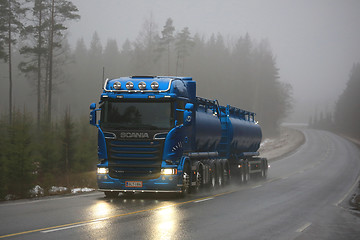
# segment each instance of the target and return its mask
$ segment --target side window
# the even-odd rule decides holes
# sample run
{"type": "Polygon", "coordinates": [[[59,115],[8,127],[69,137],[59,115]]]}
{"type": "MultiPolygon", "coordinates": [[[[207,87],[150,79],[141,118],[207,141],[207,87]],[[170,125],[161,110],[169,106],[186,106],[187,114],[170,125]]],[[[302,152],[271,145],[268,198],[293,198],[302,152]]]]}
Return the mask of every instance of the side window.
{"type": "MultiPolygon", "coordinates": [[[[183,120],[184,112],[182,111],[176,111],[176,115],[177,125],[178,126],[182,124],[183,124],[183,120]]],[[[185,110],[185,106],[186,102],[182,100],[177,100],[176,103],[176,108],[179,109],[185,110]]]]}

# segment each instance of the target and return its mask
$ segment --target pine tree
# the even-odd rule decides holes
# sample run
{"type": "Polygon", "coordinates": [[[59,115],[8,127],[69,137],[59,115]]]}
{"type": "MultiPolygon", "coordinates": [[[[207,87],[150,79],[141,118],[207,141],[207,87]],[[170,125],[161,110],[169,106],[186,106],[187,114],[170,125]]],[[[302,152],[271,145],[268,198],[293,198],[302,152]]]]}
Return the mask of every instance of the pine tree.
{"type": "Polygon", "coordinates": [[[66,21],[79,19],[81,17],[77,14],[78,10],[77,8],[72,2],[65,0],[51,0],[50,9],[49,27],[48,60],[48,81],[47,88],[48,86],[47,105],[47,121],[51,122],[52,99],[53,89],[54,54],[55,48],[61,48],[64,34],[67,28],[64,24],[66,21]]]}
{"type": "Polygon", "coordinates": [[[182,74],[184,74],[185,64],[185,57],[189,56],[191,48],[194,46],[194,43],[191,36],[190,37],[190,32],[187,26],[181,32],[177,34],[176,39],[175,45],[176,47],[177,54],[176,73],[177,76],[178,72],[178,68],[181,60],[182,70],[182,74]]]}
{"type": "Polygon", "coordinates": [[[46,21],[49,17],[47,10],[49,6],[48,5],[48,1],[44,0],[36,0],[32,3],[34,4],[31,10],[32,20],[31,18],[32,25],[27,25],[22,33],[25,39],[26,44],[20,49],[20,53],[25,57],[26,61],[20,62],[19,67],[20,71],[24,73],[28,78],[34,79],[36,83],[37,103],[37,127],[40,128],[41,106],[41,92],[44,73],[43,74],[43,69],[45,68],[44,64],[46,61],[47,52],[48,48],[47,44],[48,44],[46,37],[47,36],[49,21],[46,21]]]}
{"type": "Polygon", "coordinates": [[[23,26],[21,21],[25,14],[26,8],[21,7],[21,2],[16,0],[0,0],[0,55],[1,59],[8,63],[9,85],[9,122],[12,123],[12,108],[13,110],[12,101],[13,90],[12,87],[13,83],[12,74],[12,49],[13,45],[17,43],[17,37],[21,30],[23,26]],[[7,47],[7,52],[4,51],[7,47]]]}
{"type": "Polygon", "coordinates": [[[173,25],[173,20],[170,18],[168,18],[165,24],[161,33],[162,35],[161,39],[160,37],[158,52],[160,53],[160,56],[164,50],[165,51],[167,52],[167,75],[171,74],[170,73],[170,60],[171,46],[175,38],[174,39],[174,34],[175,28],[173,25]]]}
{"type": "Polygon", "coordinates": [[[24,198],[28,196],[30,188],[32,187],[35,178],[34,171],[34,157],[33,159],[34,148],[32,138],[32,134],[31,130],[32,124],[32,120],[29,114],[25,113],[15,112],[13,121],[12,125],[8,129],[8,139],[6,151],[6,157],[8,160],[8,167],[9,171],[6,177],[8,181],[8,192],[18,197],[24,198]]]}
{"type": "Polygon", "coordinates": [[[360,118],[360,111],[359,113],[360,105],[360,62],[353,65],[347,85],[344,91],[339,98],[335,108],[335,123],[338,128],[337,130],[341,131],[354,137],[360,138],[360,130],[359,126],[360,118]]]}

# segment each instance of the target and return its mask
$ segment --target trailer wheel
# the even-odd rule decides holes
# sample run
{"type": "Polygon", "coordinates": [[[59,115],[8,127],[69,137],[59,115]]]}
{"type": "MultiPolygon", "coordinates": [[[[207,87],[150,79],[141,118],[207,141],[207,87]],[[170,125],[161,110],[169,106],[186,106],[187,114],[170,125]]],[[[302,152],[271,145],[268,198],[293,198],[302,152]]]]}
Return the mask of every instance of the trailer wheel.
{"type": "Polygon", "coordinates": [[[210,181],[209,185],[211,189],[214,189],[216,186],[217,179],[216,178],[216,168],[214,164],[211,168],[210,175],[210,181]]]}
{"type": "Polygon", "coordinates": [[[248,183],[250,180],[250,175],[249,171],[248,162],[245,162],[243,170],[244,178],[244,183],[248,183]]]}
{"type": "Polygon", "coordinates": [[[222,187],[224,183],[224,172],[222,164],[219,164],[219,167],[216,169],[218,169],[217,174],[217,185],[220,187],[222,187]]]}
{"type": "Polygon", "coordinates": [[[106,198],[114,198],[118,197],[119,193],[117,192],[105,191],[107,192],[104,192],[106,198]]]}
{"type": "Polygon", "coordinates": [[[261,174],[261,178],[266,179],[267,177],[268,168],[267,163],[268,165],[267,160],[268,159],[262,159],[263,161],[261,174]]]}
{"type": "Polygon", "coordinates": [[[202,178],[200,173],[201,172],[197,171],[195,177],[196,185],[192,187],[192,192],[198,192],[200,190],[202,182],[202,178]]]}
{"type": "Polygon", "coordinates": [[[224,164],[224,169],[223,167],[224,171],[223,173],[224,177],[224,185],[228,185],[230,182],[230,171],[229,166],[227,162],[227,160],[224,164]]]}

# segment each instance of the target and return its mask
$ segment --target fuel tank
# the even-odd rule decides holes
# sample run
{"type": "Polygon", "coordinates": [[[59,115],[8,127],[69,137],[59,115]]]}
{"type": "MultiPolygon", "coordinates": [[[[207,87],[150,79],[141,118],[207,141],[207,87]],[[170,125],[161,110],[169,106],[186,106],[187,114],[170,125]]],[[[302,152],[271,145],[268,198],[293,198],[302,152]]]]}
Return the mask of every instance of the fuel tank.
{"type": "Polygon", "coordinates": [[[220,142],[222,133],[221,130],[221,122],[218,116],[214,114],[213,110],[202,107],[198,107],[195,113],[196,114],[195,119],[196,117],[195,126],[195,148],[197,152],[210,152],[215,151],[217,147],[220,142]]]}
{"type": "Polygon", "coordinates": [[[229,127],[228,132],[229,136],[228,136],[230,147],[229,145],[229,149],[230,153],[235,154],[240,154],[246,152],[255,152],[259,149],[261,141],[262,135],[261,129],[259,125],[254,122],[239,118],[229,117],[227,126],[229,127]]]}

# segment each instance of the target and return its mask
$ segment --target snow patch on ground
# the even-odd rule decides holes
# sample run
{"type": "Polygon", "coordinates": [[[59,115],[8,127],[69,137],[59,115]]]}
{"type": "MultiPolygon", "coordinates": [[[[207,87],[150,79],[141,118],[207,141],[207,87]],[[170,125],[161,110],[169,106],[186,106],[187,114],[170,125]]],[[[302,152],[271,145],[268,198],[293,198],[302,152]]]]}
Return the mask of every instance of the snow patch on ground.
{"type": "Polygon", "coordinates": [[[71,192],[72,194],[83,193],[95,191],[95,189],[91,188],[75,188],[71,190],[71,192]]]}
{"type": "Polygon", "coordinates": [[[272,138],[268,138],[264,139],[260,145],[259,151],[261,156],[266,158],[271,161],[279,158],[293,151],[303,144],[305,138],[302,132],[293,128],[281,127],[279,136],[272,138]]]}

